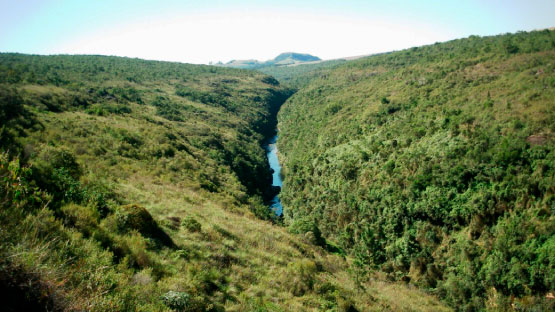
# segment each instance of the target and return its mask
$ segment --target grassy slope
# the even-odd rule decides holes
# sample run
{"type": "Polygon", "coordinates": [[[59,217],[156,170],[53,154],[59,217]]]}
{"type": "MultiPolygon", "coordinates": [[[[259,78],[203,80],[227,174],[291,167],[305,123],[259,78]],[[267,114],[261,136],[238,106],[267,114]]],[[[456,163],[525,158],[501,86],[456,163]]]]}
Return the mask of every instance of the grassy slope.
{"type": "Polygon", "coordinates": [[[0,168],[1,186],[0,289],[12,299],[3,305],[26,309],[48,307],[52,310],[136,311],[180,310],[287,311],[345,310],[352,306],[360,310],[447,310],[432,297],[399,284],[386,282],[378,274],[371,279],[355,280],[346,260],[311,244],[309,239],[293,235],[267,219],[271,218],[262,200],[269,173],[260,142],[271,127],[272,113],[288,93],[266,76],[253,72],[211,67],[96,56],[54,56],[50,57],[4,54],[0,56],[1,145],[5,151],[0,168]],[[21,165],[10,159],[19,155],[21,165]]]}
{"type": "Polygon", "coordinates": [[[295,227],[298,222],[315,222],[324,236],[350,251],[361,268],[379,268],[395,279],[406,280],[436,293],[458,310],[503,309],[520,306],[550,309],[555,302],[543,296],[555,288],[554,168],[555,94],[555,31],[546,31],[480,38],[474,37],[355,60],[334,69],[321,71],[303,88],[287,101],[279,113],[280,138],[278,142],[285,176],[282,200],[287,221],[295,227]]]}

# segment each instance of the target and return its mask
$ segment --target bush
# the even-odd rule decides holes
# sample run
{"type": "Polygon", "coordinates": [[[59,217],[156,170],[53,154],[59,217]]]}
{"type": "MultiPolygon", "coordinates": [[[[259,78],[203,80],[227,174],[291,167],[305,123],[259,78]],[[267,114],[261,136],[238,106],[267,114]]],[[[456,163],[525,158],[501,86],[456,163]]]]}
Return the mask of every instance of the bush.
{"type": "Polygon", "coordinates": [[[201,224],[194,218],[189,216],[189,217],[184,218],[181,224],[181,226],[182,226],[188,230],[190,232],[200,232],[201,230],[201,224]]]}
{"type": "Polygon", "coordinates": [[[156,223],[148,211],[143,207],[136,204],[130,204],[132,205],[121,206],[116,212],[116,218],[119,231],[125,232],[133,229],[137,230],[142,233],[152,233],[157,227],[156,223]]]}
{"type": "Polygon", "coordinates": [[[221,106],[227,108],[231,108],[231,104],[226,98],[224,94],[216,92],[207,92],[190,89],[183,88],[176,91],[176,95],[187,98],[192,101],[198,102],[209,105],[214,106],[221,106]]]}
{"type": "Polygon", "coordinates": [[[143,235],[154,239],[163,244],[172,246],[174,245],[171,239],[159,226],[147,210],[143,207],[136,204],[121,206],[116,212],[116,222],[118,230],[125,233],[135,230],[143,235]]]}
{"type": "Polygon", "coordinates": [[[18,118],[25,113],[25,109],[23,105],[23,100],[15,88],[5,88],[1,87],[0,90],[0,124],[4,125],[10,120],[18,118]]]}
{"type": "Polygon", "coordinates": [[[81,176],[82,170],[77,162],[75,157],[72,152],[67,149],[63,147],[54,147],[43,145],[42,150],[38,157],[40,161],[39,166],[48,167],[52,169],[65,169],[71,178],[77,179],[81,176]]]}
{"type": "Polygon", "coordinates": [[[277,86],[279,85],[279,83],[276,79],[271,76],[267,76],[263,78],[262,79],[261,81],[265,83],[270,85],[277,86]]]}
{"type": "Polygon", "coordinates": [[[505,41],[504,44],[505,51],[509,54],[515,54],[519,52],[519,48],[518,46],[514,44],[512,40],[509,39],[505,41]]]}
{"type": "Polygon", "coordinates": [[[314,221],[306,217],[304,218],[295,219],[289,227],[289,231],[294,234],[302,234],[312,243],[319,246],[326,246],[326,243],[317,225],[314,221]]]}
{"type": "Polygon", "coordinates": [[[161,298],[164,303],[165,304],[172,309],[179,311],[185,311],[188,306],[190,299],[190,295],[184,292],[170,291],[161,296],[161,298]]]}
{"type": "Polygon", "coordinates": [[[178,104],[171,102],[167,97],[157,96],[154,101],[151,102],[151,105],[156,107],[156,114],[168,120],[173,121],[183,121],[182,115],[181,108],[178,104]]]}
{"type": "Polygon", "coordinates": [[[37,182],[38,186],[54,196],[53,207],[59,207],[62,201],[80,203],[85,199],[86,195],[79,181],[82,174],[82,170],[76,160],[74,155],[68,150],[64,148],[43,145],[40,153],[33,163],[33,179],[37,182]]]}
{"type": "Polygon", "coordinates": [[[86,207],[72,203],[62,207],[61,210],[64,214],[65,218],[65,223],[68,225],[73,226],[80,230],[80,231],[88,234],[92,233],[92,230],[98,225],[98,221],[100,217],[98,211],[92,207],[86,207]]]}
{"type": "Polygon", "coordinates": [[[125,254],[124,258],[122,262],[126,264],[130,267],[143,269],[151,267],[151,268],[155,268],[157,263],[151,256],[147,250],[149,246],[149,241],[142,236],[138,232],[134,231],[129,235],[119,237],[116,241],[116,246],[125,254]]]}
{"type": "Polygon", "coordinates": [[[315,280],[316,274],[318,270],[316,265],[313,261],[306,259],[302,259],[288,264],[285,284],[291,293],[296,296],[301,296],[314,289],[315,280]]]}

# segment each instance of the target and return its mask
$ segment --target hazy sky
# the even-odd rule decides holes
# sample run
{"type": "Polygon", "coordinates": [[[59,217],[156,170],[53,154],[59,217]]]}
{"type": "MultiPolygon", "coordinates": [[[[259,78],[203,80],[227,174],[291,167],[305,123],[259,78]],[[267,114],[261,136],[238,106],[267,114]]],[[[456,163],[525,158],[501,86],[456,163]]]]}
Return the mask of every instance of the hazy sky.
{"type": "Polygon", "coordinates": [[[555,26],[555,0],[452,0],[422,0],[338,1],[316,0],[312,1],[264,0],[223,1],[207,0],[199,1],[101,0],[0,0],[0,51],[42,54],[103,54],[195,63],[253,58],[266,61],[282,52],[292,51],[312,54],[327,59],[389,51],[474,35],[488,35],[545,28],[555,26]]]}

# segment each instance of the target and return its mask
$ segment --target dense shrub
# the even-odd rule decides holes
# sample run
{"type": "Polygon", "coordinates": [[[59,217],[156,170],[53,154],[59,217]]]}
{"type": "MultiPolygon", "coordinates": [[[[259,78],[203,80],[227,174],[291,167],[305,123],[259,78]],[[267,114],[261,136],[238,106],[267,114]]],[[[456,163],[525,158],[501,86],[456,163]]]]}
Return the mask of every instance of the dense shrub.
{"type": "Polygon", "coordinates": [[[31,128],[36,122],[35,117],[24,107],[24,99],[15,88],[0,85],[0,147],[8,150],[15,155],[19,150],[17,138],[25,135],[25,129],[31,128]]]}
{"type": "Polygon", "coordinates": [[[100,216],[99,212],[92,206],[83,206],[72,203],[62,207],[61,210],[64,215],[64,219],[67,225],[75,227],[84,233],[90,235],[98,225],[98,223],[100,216]]]}
{"type": "Polygon", "coordinates": [[[171,102],[168,98],[161,96],[157,96],[151,103],[151,105],[155,106],[157,110],[156,114],[169,120],[174,121],[183,121],[182,114],[180,108],[177,104],[171,102]]]}
{"type": "Polygon", "coordinates": [[[190,99],[191,101],[202,102],[200,103],[216,106],[220,106],[224,107],[228,109],[232,109],[233,107],[232,103],[228,101],[228,96],[226,96],[225,92],[206,92],[184,88],[176,91],[176,95],[190,99]]]}
{"type": "Polygon", "coordinates": [[[136,204],[129,204],[131,205],[120,206],[115,213],[118,230],[125,233],[135,230],[147,237],[155,239],[163,244],[172,246],[173,243],[170,237],[159,227],[157,223],[145,208],[136,204]]]}
{"type": "Polygon", "coordinates": [[[200,223],[194,218],[189,216],[189,217],[184,218],[182,222],[181,221],[181,226],[182,226],[188,230],[190,232],[200,232],[202,227],[200,223]]]}
{"type": "Polygon", "coordinates": [[[308,217],[298,218],[293,221],[289,226],[289,232],[296,234],[300,234],[307,238],[308,241],[316,245],[325,246],[325,241],[320,230],[315,222],[308,217]]]}

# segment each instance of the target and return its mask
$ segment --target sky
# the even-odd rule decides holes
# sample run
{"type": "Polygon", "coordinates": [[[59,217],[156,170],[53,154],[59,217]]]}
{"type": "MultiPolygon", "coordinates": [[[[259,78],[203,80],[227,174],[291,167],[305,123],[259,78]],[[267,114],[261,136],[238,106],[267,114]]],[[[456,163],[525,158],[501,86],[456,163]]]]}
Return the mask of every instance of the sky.
{"type": "Polygon", "coordinates": [[[396,50],[476,35],[482,36],[555,27],[555,0],[388,0],[344,0],[340,1],[314,0],[305,1],[299,0],[240,0],[236,1],[210,0],[194,1],[180,0],[0,0],[0,52],[14,52],[34,54],[91,54],[112,55],[200,64],[237,59],[268,60],[283,52],[307,53],[328,59],[371,54],[396,50]]]}

